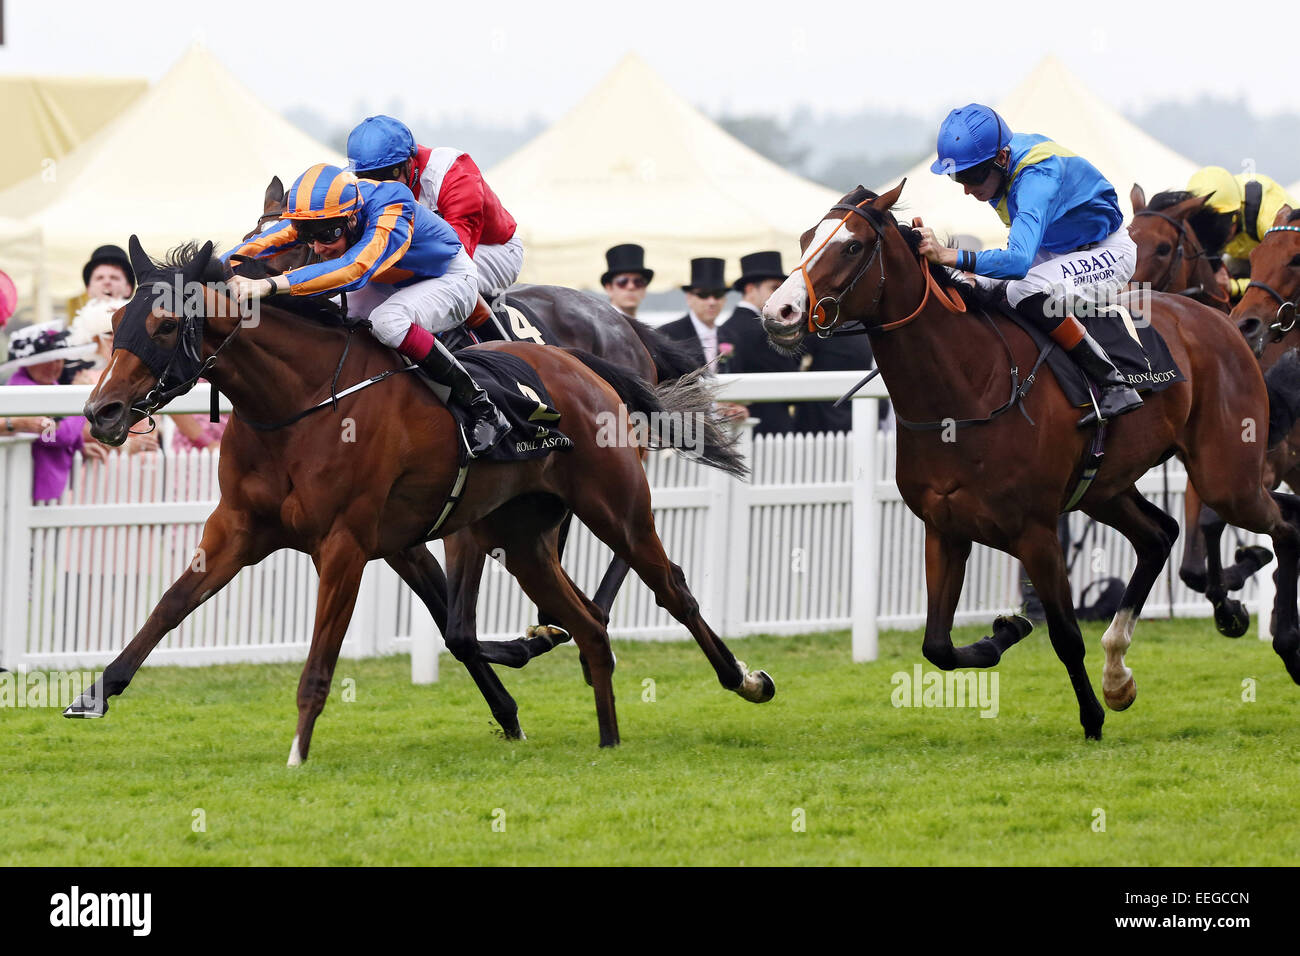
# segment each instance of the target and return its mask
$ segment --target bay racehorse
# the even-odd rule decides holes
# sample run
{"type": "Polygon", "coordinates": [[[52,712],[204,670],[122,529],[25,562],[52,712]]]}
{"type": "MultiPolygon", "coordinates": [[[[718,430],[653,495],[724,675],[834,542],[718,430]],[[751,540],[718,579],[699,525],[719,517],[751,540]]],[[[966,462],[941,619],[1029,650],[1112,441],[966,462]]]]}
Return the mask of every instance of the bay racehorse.
{"type": "MultiPolygon", "coordinates": [[[[84,409],[94,437],[112,446],[123,443],[131,427],[204,375],[229,397],[235,410],[223,438],[219,475],[221,500],[206,523],[195,562],[168,589],[143,626],[93,686],[65,711],[66,717],[102,716],[162,637],[240,571],[278,549],[291,548],[311,554],[321,580],[312,642],[298,689],[299,720],[288,760],[292,766],[307,756],[367,560],[386,557],[426,603],[432,605],[436,564],[422,543],[469,528],[479,549],[501,549],[506,567],[537,607],[563,621],[590,665],[602,746],[618,744],[606,615],[569,580],[557,557],[557,528],[570,510],[639,575],[663,606],[693,634],[725,687],[756,703],[770,699],[776,690],[765,672],[747,672],[703,620],[680,569],[667,558],[654,527],[650,495],[632,422],[661,423],[660,443],[680,448],[687,421],[703,428],[702,461],[740,475],[745,467],[713,416],[710,393],[696,378],[655,389],[587,353],[519,343],[479,346],[511,353],[534,369],[551,396],[573,448],[523,462],[474,461],[461,471],[453,419],[433,393],[370,336],[332,328],[267,301],[256,323],[244,321],[238,305],[226,296],[220,263],[211,261],[211,244],[182,250],[162,263],[150,261],[133,235],[129,251],[140,283],[133,299],[115,314],[113,356],[84,409]],[[616,416],[621,402],[629,408],[627,441],[601,440],[601,424],[616,416]],[[320,402],[327,408],[338,385],[335,413],[304,416],[288,427],[265,427],[320,402]],[[167,287],[191,289],[181,309],[156,292],[167,287]],[[378,383],[343,396],[344,386],[370,380],[378,383]],[[352,429],[341,428],[342,415],[355,422],[352,429]],[[460,501],[447,513],[457,488],[460,501]]],[[[481,658],[466,665],[495,677],[481,658]]]]}
{"type": "MultiPolygon", "coordinates": [[[[1068,672],[1086,737],[1100,739],[1104,715],[1084,666],[1085,648],[1075,616],[1056,522],[1076,487],[1091,436],[1052,375],[1042,374],[1025,394],[1019,370],[1034,369],[1038,349],[1022,329],[994,309],[985,310],[975,292],[920,257],[915,229],[898,223],[890,212],[904,185],[878,196],[860,187],[831,209],[801,240],[805,258],[764,306],[763,320],[772,345],[795,353],[807,335],[859,323],[872,334],[873,351],[901,423],[897,433],[897,483],[905,503],[925,524],[927,608],[923,653],[942,669],[991,666],[1032,627],[1023,617],[998,618],[991,635],[967,646],[953,646],[951,628],[973,542],[1013,554],[1024,565],[1044,605],[1052,645],[1068,672]]],[[[1137,550],[1138,564],[1102,642],[1105,654],[1102,684],[1107,705],[1121,711],[1133,702],[1137,687],[1123,659],[1138,617],[1177,536],[1178,523],[1140,496],[1134,482],[1170,454],[1180,456],[1204,499],[1235,524],[1272,535],[1279,557],[1278,634],[1273,644],[1294,680],[1300,683],[1300,639],[1295,580],[1300,535],[1290,521],[1300,516],[1300,500],[1271,495],[1262,483],[1264,442],[1243,442],[1242,419],[1269,420],[1265,381],[1238,331],[1212,310],[1187,298],[1154,294],[1149,315],[1187,380],[1146,397],[1144,406],[1110,423],[1110,440],[1098,474],[1077,507],[1124,534],[1137,550]]]]}
{"type": "MultiPolygon", "coordinates": [[[[664,384],[693,372],[696,364],[690,350],[656,330],[615,310],[606,300],[584,292],[556,286],[518,285],[509,288],[506,303],[524,307],[526,314],[513,309],[510,322],[515,337],[544,344],[579,348],[653,384],[664,384]]],[[[428,585],[443,595],[431,610],[450,653],[462,663],[480,660],[517,668],[569,638],[563,623],[542,612],[538,627],[529,627],[525,637],[512,640],[481,642],[477,639],[476,604],[487,555],[477,549],[468,531],[445,542],[459,557],[448,581],[434,560],[428,585]]],[[[309,245],[297,243],[268,258],[237,263],[235,271],[256,278],[279,274],[305,265],[315,258],[309,245]]],[[[476,679],[506,738],[521,738],[517,706],[500,682],[476,679]]],[[[607,615],[630,568],[614,555],[592,598],[607,615]]],[[[264,192],[262,213],[245,241],[281,217],[286,194],[280,178],[273,177],[264,192]]],[[[562,557],[572,522],[572,514],[565,516],[559,531],[559,550],[562,557]]],[[[471,342],[467,335],[443,343],[454,350],[471,342]]],[[[585,655],[579,655],[583,673],[591,681],[585,655]]]]}
{"type": "MultiPolygon", "coordinates": [[[[1184,191],[1162,191],[1147,202],[1143,188],[1135,183],[1129,196],[1135,213],[1128,230],[1137,250],[1136,267],[1130,284],[1136,289],[1188,296],[1227,315],[1231,308],[1230,298],[1217,282],[1216,273],[1190,221],[1203,209],[1207,198],[1184,191]]],[[[1229,592],[1241,589],[1252,574],[1273,559],[1267,548],[1255,545],[1238,548],[1232,566],[1223,568],[1219,544],[1225,525],[1212,510],[1203,508],[1199,495],[1189,481],[1184,495],[1185,539],[1179,577],[1190,589],[1208,595],[1218,630],[1227,636],[1239,637],[1249,629],[1249,613],[1242,603],[1227,596],[1229,592]]],[[[1290,436],[1269,451],[1270,467],[1291,453],[1290,436]]]]}

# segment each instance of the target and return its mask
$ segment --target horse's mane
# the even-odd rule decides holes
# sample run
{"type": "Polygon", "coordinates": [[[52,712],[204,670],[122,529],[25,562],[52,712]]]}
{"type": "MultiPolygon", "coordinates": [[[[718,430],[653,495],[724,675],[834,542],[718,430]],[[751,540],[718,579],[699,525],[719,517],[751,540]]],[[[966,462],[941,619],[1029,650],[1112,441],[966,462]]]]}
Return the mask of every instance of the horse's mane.
{"type": "MultiPolygon", "coordinates": [[[[1227,243],[1233,217],[1232,213],[1218,213],[1211,207],[1206,205],[1187,216],[1187,221],[1202,248],[1213,253],[1220,252],[1227,243]]],[[[1167,190],[1154,195],[1146,208],[1152,211],[1163,211],[1195,197],[1195,193],[1184,190],[1167,190]]]]}
{"type": "MultiPolygon", "coordinates": [[[[335,328],[344,328],[349,324],[334,305],[323,297],[282,295],[263,300],[263,304],[317,324],[335,328]]],[[[164,272],[178,272],[184,270],[200,252],[201,244],[196,241],[190,241],[171,248],[162,259],[150,258],[157,270],[164,272]]],[[[202,281],[206,283],[229,279],[235,273],[224,265],[214,253],[205,270],[202,281]]],[[[251,278],[263,278],[275,274],[264,268],[251,270],[251,278]]]]}
{"type": "MultiPolygon", "coordinates": [[[[978,307],[985,305],[987,296],[984,291],[954,278],[947,268],[927,261],[927,265],[932,276],[942,289],[956,291],[967,305],[978,307]]],[[[910,226],[900,222],[890,212],[882,213],[871,207],[865,207],[864,211],[870,219],[882,228],[893,226],[907,243],[913,254],[920,258],[919,247],[921,234],[910,226]]],[[[841,200],[842,204],[857,205],[865,200],[878,198],[878,194],[862,186],[858,186],[841,200]]]]}
{"type": "Polygon", "coordinates": [[[1300,221],[1300,208],[1297,208],[1292,210],[1292,211],[1288,218],[1288,223],[1300,221]]]}

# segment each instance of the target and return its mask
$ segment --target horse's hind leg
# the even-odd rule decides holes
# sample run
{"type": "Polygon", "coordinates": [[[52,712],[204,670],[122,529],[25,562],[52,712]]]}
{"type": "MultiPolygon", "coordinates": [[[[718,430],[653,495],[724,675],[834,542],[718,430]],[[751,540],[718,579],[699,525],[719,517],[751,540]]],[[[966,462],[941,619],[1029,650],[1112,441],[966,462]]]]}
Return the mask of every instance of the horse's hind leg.
{"type": "Polygon", "coordinates": [[[553,537],[534,535],[529,528],[511,527],[509,520],[494,522],[496,530],[505,541],[505,558],[507,568],[539,610],[565,622],[577,646],[588,662],[598,718],[600,747],[615,746],[619,741],[612,677],[614,660],[603,622],[590,614],[585,598],[575,590],[561,568],[553,537]]]}
{"type": "MultiPolygon", "coordinates": [[[[465,580],[476,582],[482,570],[482,554],[468,537],[464,536],[480,557],[469,574],[459,574],[462,587],[452,590],[438,563],[426,546],[419,544],[386,560],[428,607],[454,656],[465,666],[506,736],[513,739],[523,739],[523,732],[518,724],[518,706],[484,658],[478,653],[479,643],[475,637],[476,588],[465,588],[465,580]]],[[[445,542],[450,566],[454,555],[453,536],[445,542]]]]}
{"type": "Polygon", "coordinates": [[[1212,605],[1216,627],[1221,634],[1233,638],[1241,637],[1249,628],[1250,618],[1249,613],[1241,602],[1227,596],[1230,589],[1222,564],[1221,553],[1221,539],[1227,525],[1212,508],[1204,507],[1201,512],[1199,526],[1205,543],[1207,573],[1204,593],[1212,605]]]}
{"type": "Polygon", "coordinates": [[[655,596],[657,603],[688,629],[714,668],[721,685],[749,701],[759,703],[769,701],[775,695],[775,683],[764,671],[751,672],[735,658],[720,638],[706,623],[679,567],[669,560],[655,529],[650,505],[648,485],[638,463],[636,476],[630,474],[626,484],[621,485],[613,478],[605,485],[608,490],[620,487],[632,490],[631,500],[615,502],[608,492],[599,502],[594,495],[584,499],[575,510],[582,521],[634,570],[655,596]]]}
{"type": "Polygon", "coordinates": [[[1201,521],[1202,515],[1202,503],[1194,487],[1189,482],[1186,488],[1184,502],[1185,527],[1187,531],[1182,560],[1179,570],[1179,577],[1188,588],[1198,593],[1204,594],[1206,590],[1206,543],[1201,521]]]}
{"type": "Polygon", "coordinates": [[[1102,681],[1104,701],[1113,710],[1122,711],[1132,704],[1136,696],[1136,686],[1131,670],[1125,665],[1124,654],[1130,644],[1135,626],[1150,592],[1166,563],[1179,530],[1178,522],[1141,496],[1133,486],[1123,493],[1095,506],[1090,505],[1084,509],[1088,515],[1120,531],[1130,542],[1137,553],[1138,563],[1127,585],[1118,610],[1101,641],[1106,656],[1102,681]]]}
{"type": "Polygon", "coordinates": [[[1300,497],[1273,491],[1272,496],[1286,520],[1270,531],[1278,559],[1278,567],[1275,573],[1276,593],[1275,609],[1276,623],[1272,646],[1282,660],[1294,682],[1300,685],[1300,617],[1297,612],[1297,572],[1300,568],[1300,497]]]}
{"type": "Polygon", "coordinates": [[[1033,525],[1017,542],[1016,555],[1025,566],[1044,606],[1053,648],[1066,668],[1079,705],[1080,720],[1087,738],[1101,740],[1104,711],[1091,686],[1084,663],[1085,647],[1074,612],[1064,558],[1054,524],[1033,525]]]}

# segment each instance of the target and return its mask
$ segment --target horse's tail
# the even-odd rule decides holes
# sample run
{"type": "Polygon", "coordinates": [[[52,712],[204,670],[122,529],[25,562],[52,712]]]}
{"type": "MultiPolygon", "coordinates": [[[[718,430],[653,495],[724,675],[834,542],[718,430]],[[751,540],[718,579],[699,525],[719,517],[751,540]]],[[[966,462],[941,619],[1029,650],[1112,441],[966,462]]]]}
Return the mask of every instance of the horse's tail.
{"type": "Polygon", "coordinates": [[[654,328],[633,318],[624,317],[649,353],[654,363],[658,380],[661,384],[684,376],[695,370],[698,364],[698,357],[685,344],[666,335],[654,328]]]}
{"type": "Polygon", "coordinates": [[[644,416],[649,448],[671,448],[686,456],[740,478],[748,477],[749,469],[738,450],[739,434],[729,429],[715,411],[713,389],[702,380],[706,369],[697,368],[652,388],[647,382],[632,373],[581,349],[563,349],[582,362],[613,388],[629,411],[644,416]]]}
{"type": "Polygon", "coordinates": [[[1264,376],[1269,399],[1269,421],[1267,447],[1271,449],[1285,438],[1300,417],[1300,352],[1296,349],[1289,349],[1264,376]]]}

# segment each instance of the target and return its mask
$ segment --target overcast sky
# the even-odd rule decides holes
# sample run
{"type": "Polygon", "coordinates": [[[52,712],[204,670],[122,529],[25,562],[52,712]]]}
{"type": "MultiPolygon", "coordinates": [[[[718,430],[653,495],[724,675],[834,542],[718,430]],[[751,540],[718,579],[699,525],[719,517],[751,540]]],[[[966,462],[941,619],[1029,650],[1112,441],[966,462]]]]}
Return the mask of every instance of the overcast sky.
{"type": "Polygon", "coordinates": [[[712,113],[787,113],[800,103],[835,112],[870,107],[934,113],[972,100],[997,101],[1046,53],[1055,53],[1106,101],[1126,111],[1163,99],[1242,95],[1257,113],[1300,109],[1296,37],[1300,35],[1300,4],[1254,0],[1249,3],[1029,3],[1010,0],[881,3],[812,1],[715,3],[666,0],[584,2],[492,0],[417,2],[230,0],[201,4],[156,0],[4,0],[5,44],[0,49],[0,73],[141,75],[156,81],[197,38],[270,105],[278,109],[306,106],[343,125],[353,122],[362,103],[377,111],[399,96],[426,117],[475,115],[485,122],[513,124],[528,116],[555,119],[577,102],[626,51],[637,51],[683,96],[712,113]],[[1276,55],[1264,52],[1279,37],[1276,55]]]}

